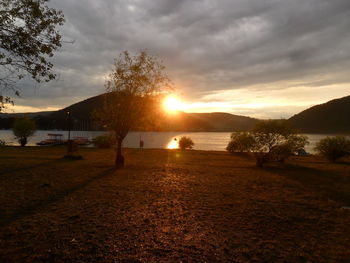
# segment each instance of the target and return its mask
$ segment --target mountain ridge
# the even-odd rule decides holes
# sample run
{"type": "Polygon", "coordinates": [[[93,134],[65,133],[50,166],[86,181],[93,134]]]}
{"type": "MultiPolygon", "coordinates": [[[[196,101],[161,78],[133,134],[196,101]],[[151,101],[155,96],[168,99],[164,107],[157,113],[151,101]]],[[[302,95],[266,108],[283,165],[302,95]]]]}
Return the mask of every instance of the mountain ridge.
{"type": "MultiPolygon", "coordinates": [[[[350,133],[350,95],[340,98],[334,99],[324,103],[313,106],[293,116],[287,120],[291,125],[304,133],[332,134],[345,133],[350,133]]],[[[178,131],[221,132],[248,131],[253,128],[258,119],[224,112],[200,113],[190,113],[180,112],[168,118],[168,119],[158,131],[178,131]]],[[[50,112],[44,112],[28,113],[26,114],[35,119],[40,129],[68,129],[68,122],[67,111],[71,111],[71,116],[73,120],[73,125],[72,129],[84,129],[99,130],[101,129],[93,120],[91,115],[94,109],[100,107],[102,96],[98,95],[81,101],[59,110],[50,112]]],[[[24,113],[0,113],[0,128],[10,129],[15,117],[24,113]]]]}
{"type": "MultiPolygon", "coordinates": [[[[167,117],[164,123],[155,131],[170,131],[193,132],[220,132],[243,131],[247,131],[251,129],[259,119],[222,112],[206,113],[192,113],[178,112],[178,113],[167,117]]],[[[67,113],[69,110],[72,120],[71,129],[77,129],[102,130],[93,120],[92,115],[93,110],[101,106],[102,100],[102,95],[98,95],[81,101],[59,110],[40,115],[39,113],[32,113],[28,114],[36,120],[38,128],[47,130],[54,129],[60,129],[64,130],[68,129],[68,117],[67,113]]],[[[11,114],[0,114],[0,128],[12,128],[9,120],[5,121],[1,116],[1,115],[8,119],[11,114]]],[[[22,115],[19,113],[11,116],[14,116],[22,115]]]]}
{"type": "Polygon", "coordinates": [[[295,115],[288,119],[292,126],[299,129],[303,132],[308,133],[350,133],[350,96],[345,96],[345,97],[334,99],[324,103],[313,106],[295,115]]]}

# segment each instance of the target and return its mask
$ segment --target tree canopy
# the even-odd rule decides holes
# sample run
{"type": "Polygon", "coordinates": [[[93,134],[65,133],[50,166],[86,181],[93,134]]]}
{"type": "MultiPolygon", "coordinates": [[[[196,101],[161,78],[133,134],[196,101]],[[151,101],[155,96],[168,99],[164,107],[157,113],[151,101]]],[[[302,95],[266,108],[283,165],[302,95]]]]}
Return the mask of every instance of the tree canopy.
{"type": "Polygon", "coordinates": [[[302,135],[297,134],[296,130],[289,126],[287,120],[264,120],[257,123],[252,133],[256,142],[254,148],[256,161],[258,166],[262,166],[264,162],[271,161],[284,161],[289,155],[293,154],[302,149],[308,144],[307,137],[302,135]]]}
{"type": "Polygon", "coordinates": [[[25,146],[27,143],[28,137],[33,136],[36,130],[36,126],[35,121],[30,118],[26,116],[21,117],[17,118],[16,119],[13,126],[13,132],[15,136],[18,140],[21,145],[21,146],[25,146]]]}
{"type": "Polygon", "coordinates": [[[350,155],[350,140],[344,136],[338,136],[340,135],[333,137],[327,137],[320,140],[316,145],[315,150],[321,155],[328,159],[329,161],[334,162],[338,159],[350,155]]]}
{"type": "Polygon", "coordinates": [[[160,108],[160,102],[161,94],[170,87],[170,82],[164,71],[164,67],[157,58],[149,55],[144,50],[135,56],[130,55],[128,51],[124,51],[115,61],[113,69],[105,85],[106,89],[104,96],[103,106],[95,112],[95,117],[100,124],[107,129],[114,132],[117,145],[117,151],[116,166],[123,166],[124,159],[121,153],[121,149],[122,143],[129,131],[151,125],[155,119],[160,117],[156,113],[160,108]]]}
{"type": "Polygon", "coordinates": [[[61,36],[56,26],[63,25],[64,17],[61,11],[56,10],[47,6],[48,0],[0,0],[0,111],[4,108],[4,104],[12,102],[11,95],[3,95],[7,92],[12,91],[15,95],[19,94],[16,84],[17,80],[23,78],[26,74],[38,82],[53,80],[56,76],[52,71],[53,64],[48,60],[61,45],[61,36]]]}
{"type": "Polygon", "coordinates": [[[252,152],[256,160],[256,164],[261,167],[265,162],[274,161],[284,161],[290,154],[296,154],[308,144],[307,137],[299,134],[293,128],[289,126],[287,120],[263,120],[258,122],[252,131],[250,132],[233,133],[231,136],[231,140],[227,146],[226,150],[232,153],[239,152],[252,152]]]}
{"type": "Polygon", "coordinates": [[[194,144],[193,140],[189,137],[185,136],[182,136],[179,141],[179,148],[183,150],[190,149],[192,149],[194,145],[194,144]]]}

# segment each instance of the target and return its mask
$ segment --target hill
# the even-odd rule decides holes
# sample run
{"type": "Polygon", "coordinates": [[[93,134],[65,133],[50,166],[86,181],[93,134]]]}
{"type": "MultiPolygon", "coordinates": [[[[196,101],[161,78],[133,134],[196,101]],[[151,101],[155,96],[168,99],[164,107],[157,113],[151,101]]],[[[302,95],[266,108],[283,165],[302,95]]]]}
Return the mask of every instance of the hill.
{"type": "MultiPolygon", "coordinates": [[[[225,113],[189,113],[179,112],[178,114],[166,116],[157,130],[160,131],[206,131],[245,131],[253,127],[257,120],[252,118],[225,113]]],[[[101,105],[102,101],[101,95],[99,95],[82,101],[60,110],[52,113],[44,117],[46,123],[50,121],[51,122],[50,126],[58,128],[66,129],[67,123],[67,112],[69,111],[74,120],[73,125],[73,129],[100,129],[94,122],[92,116],[93,111],[101,105]]]]}
{"type": "MultiPolygon", "coordinates": [[[[258,119],[226,113],[215,112],[217,113],[190,113],[180,112],[174,115],[170,115],[163,119],[157,131],[169,131],[206,132],[210,131],[215,132],[246,131],[250,130],[255,124],[258,119]]],[[[61,129],[65,130],[68,129],[68,117],[67,113],[69,110],[71,117],[71,128],[74,130],[97,130],[101,129],[93,120],[92,114],[94,110],[100,106],[102,102],[102,97],[100,95],[82,101],[69,106],[60,110],[39,115],[35,114],[31,116],[36,120],[37,124],[40,129],[61,129]]],[[[0,120],[0,128],[10,128],[11,121],[15,115],[11,114],[7,114],[4,118],[0,120]],[[5,123],[6,119],[7,126],[2,125],[1,123],[5,123]]]]}
{"type": "MultiPolygon", "coordinates": [[[[314,106],[291,117],[288,121],[295,127],[306,133],[317,133],[321,134],[334,133],[350,133],[350,96],[332,100],[326,103],[314,106]]],[[[251,129],[258,120],[253,118],[221,112],[207,113],[189,113],[179,112],[179,114],[171,115],[164,119],[157,131],[177,131],[200,132],[218,132],[247,131],[251,129]]],[[[101,105],[102,101],[101,96],[96,96],[71,105],[58,111],[48,112],[26,113],[31,117],[35,119],[39,129],[61,129],[66,130],[68,127],[68,117],[67,112],[70,111],[72,120],[71,125],[72,130],[99,130],[102,128],[97,126],[92,117],[92,112],[101,105]]],[[[10,129],[12,126],[13,119],[17,116],[22,114],[0,113],[0,128],[10,129]]]]}
{"type": "Polygon", "coordinates": [[[248,131],[252,129],[258,120],[254,118],[226,113],[219,112],[216,112],[212,113],[188,113],[194,117],[204,121],[211,124],[214,128],[215,130],[220,131],[228,131],[226,132],[235,131],[248,131]]]}
{"type": "Polygon", "coordinates": [[[332,100],[326,103],[314,106],[295,115],[290,118],[289,121],[293,126],[307,133],[350,133],[350,95],[342,98],[332,100]]]}
{"type": "Polygon", "coordinates": [[[37,112],[31,113],[33,112],[27,113],[0,113],[0,129],[10,129],[12,128],[14,119],[21,116],[25,115],[36,120],[40,120],[45,119],[45,116],[47,116],[53,113],[53,111],[43,111],[41,112],[37,112]]]}
{"type": "Polygon", "coordinates": [[[16,117],[25,115],[31,118],[34,118],[38,116],[45,116],[50,114],[54,112],[52,111],[43,111],[41,112],[36,112],[20,113],[0,113],[0,118],[5,118],[16,117]]]}

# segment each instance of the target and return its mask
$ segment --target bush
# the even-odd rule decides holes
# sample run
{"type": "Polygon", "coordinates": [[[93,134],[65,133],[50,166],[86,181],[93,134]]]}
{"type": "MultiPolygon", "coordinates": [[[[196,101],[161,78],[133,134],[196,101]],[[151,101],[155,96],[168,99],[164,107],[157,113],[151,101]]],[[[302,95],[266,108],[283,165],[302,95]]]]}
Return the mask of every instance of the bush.
{"type": "Polygon", "coordinates": [[[26,145],[28,141],[28,137],[29,137],[33,136],[36,130],[36,126],[35,121],[26,116],[22,117],[16,118],[13,126],[13,132],[18,141],[22,147],[26,145]]]}
{"type": "Polygon", "coordinates": [[[256,162],[257,166],[262,166],[264,162],[273,161],[280,161],[282,162],[291,155],[296,153],[305,147],[305,145],[309,143],[306,136],[298,135],[295,130],[291,128],[288,124],[286,120],[268,120],[264,121],[261,121],[257,123],[252,134],[256,142],[254,151],[258,154],[255,154],[256,162]]]}
{"type": "Polygon", "coordinates": [[[297,134],[290,134],[287,139],[286,143],[290,149],[290,153],[293,154],[297,154],[301,151],[304,150],[305,153],[305,151],[304,147],[309,144],[308,137],[303,135],[297,134]]]}
{"type": "Polygon", "coordinates": [[[306,136],[294,134],[290,134],[285,138],[285,142],[284,143],[275,145],[271,148],[269,152],[269,156],[268,160],[273,161],[277,161],[282,162],[286,160],[290,155],[296,154],[303,149],[304,149],[305,145],[309,144],[309,143],[306,136]]]}
{"type": "Polygon", "coordinates": [[[291,155],[296,153],[305,147],[308,142],[306,136],[298,135],[288,124],[285,120],[267,120],[258,122],[252,132],[233,133],[231,136],[231,140],[226,148],[227,151],[232,152],[253,152],[254,158],[255,156],[257,166],[261,166],[265,163],[271,161],[278,161],[282,162],[291,155]]]}
{"type": "Polygon", "coordinates": [[[188,137],[184,136],[180,138],[179,143],[179,148],[183,150],[188,149],[192,149],[194,145],[194,143],[190,137],[188,137]]]}
{"type": "Polygon", "coordinates": [[[231,153],[240,152],[240,153],[245,152],[251,152],[253,149],[256,142],[255,141],[254,136],[253,136],[249,133],[245,132],[241,132],[239,133],[232,133],[231,136],[231,140],[228,144],[226,148],[227,151],[231,153]]]}
{"type": "Polygon", "coordinates": [[[291,148],[291,145],[287,143],[286,143],[279,145],[275,145],[275,146],[271,148],[270,152],[268,154],[268,159],[265,161],[269,161],[284,162],[291,154],[292,156],[293,152],[291,148]]]}
{"type": "Polygon", "coordinates": [[[95,147],[102,148],[110,148],[114,143],[115,145],[115,139],[113,135],[109,134],[106,134],[102,135],[95,137],[92,141],[95,147]]]}
{"type": "Polygon", "coordinates": [[[326,158],[330,161],[333,162],[340,158],[345,156],[350,155],[350,140],[343,136],[338,136],[334,137],[327,137],[319,141],[316,145],[315,149],[318,153],[326,158]]]}

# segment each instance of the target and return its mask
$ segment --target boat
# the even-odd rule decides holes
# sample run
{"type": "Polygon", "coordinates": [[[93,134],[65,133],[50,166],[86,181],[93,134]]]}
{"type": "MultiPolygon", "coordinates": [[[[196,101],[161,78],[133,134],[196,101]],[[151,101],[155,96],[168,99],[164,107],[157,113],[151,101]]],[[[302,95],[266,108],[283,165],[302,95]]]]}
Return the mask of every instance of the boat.
{"type": "Polygon", "coordinates": [[[78,145],[87,145],[91,144],[91,141],[87,138],[89,137],[77,136],[75,137],[73,137],[73,141],[78,145]]]}
{"type": "Polygon", "coordinates": [[[48,136],[48,138],[44,140],[37,143],[37,145],[43,146],[56,145],[62,145],[66,143],[66,141],[62,140],[62,138],[63,134],[56,134],[50,133],[46,135],[48,136]]]}

